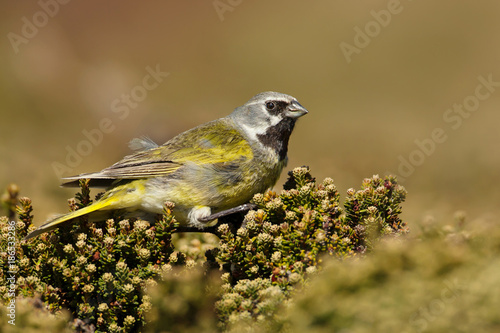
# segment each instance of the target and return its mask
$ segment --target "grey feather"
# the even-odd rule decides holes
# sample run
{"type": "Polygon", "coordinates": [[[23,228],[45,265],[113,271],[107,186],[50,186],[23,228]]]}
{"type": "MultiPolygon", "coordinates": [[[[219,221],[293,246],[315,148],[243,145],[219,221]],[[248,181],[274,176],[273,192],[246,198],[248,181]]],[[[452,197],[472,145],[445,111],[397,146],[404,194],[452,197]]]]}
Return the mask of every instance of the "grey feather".
{"type": "Polygon", "coordinates": [[[159,147],[159,145],[149,138],[145,136],[141,136],[143,137],[132,139],[129,143],[129,147],[131,150],[138,151],[143,151],[153,149],[159,147]]]}

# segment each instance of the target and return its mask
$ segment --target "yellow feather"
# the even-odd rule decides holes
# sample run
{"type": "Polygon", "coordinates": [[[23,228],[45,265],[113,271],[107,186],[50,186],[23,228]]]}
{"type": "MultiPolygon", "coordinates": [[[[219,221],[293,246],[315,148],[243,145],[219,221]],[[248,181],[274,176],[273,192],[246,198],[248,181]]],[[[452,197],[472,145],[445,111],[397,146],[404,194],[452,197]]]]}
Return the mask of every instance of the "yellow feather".
{"type": "Polygon", "coordinates": [[[145,180],[138,180],[124,185],[118,186],[107,192],[105,194],[102,198],[89,206],[80,209],[54,218],[26,236],[26,240],[48,231],[55,229],[65,222],[69,222],[74,219],[98,211],[131,208],[140,204],[142,195],[144,194],[144,184],[145,180]]]}

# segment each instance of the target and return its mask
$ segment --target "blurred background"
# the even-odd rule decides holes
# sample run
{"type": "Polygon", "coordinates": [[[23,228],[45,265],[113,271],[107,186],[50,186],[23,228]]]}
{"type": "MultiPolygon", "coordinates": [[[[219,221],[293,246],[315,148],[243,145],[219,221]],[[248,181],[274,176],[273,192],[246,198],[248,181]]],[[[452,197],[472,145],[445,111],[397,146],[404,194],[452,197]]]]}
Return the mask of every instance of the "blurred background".
{"type": "MultiPolygon", "coordinates": [[[[194,126],[226,115],[258,92],[274,90],[295,96],[310,112],[299,121],[290,142],[288,171],[295,166],[308,165],[318,180],[332,176],[342,194],[350,187],[359,188],[363,178],[378,174],[397,174],[409,193],[402,215],[412,226],[430,214],[441,219],[452,219],[453,211],[462,210],[477,223],[490,219],[498,212],[500,194],[496,186],[500,179],[499,125],[500,117],[500,2],[481,0],[475,2],[390,0],[364,2],[352,1],[265,1],[207,0],[194,3],[177,1],[80,1],[46,0],[26,2],[2,0],[0,19],[0,189],[17,182],[23,194],[34,201],[35,219],[40,225],[50,214],[67,212],[65,199],[74,195],[74,190],[59,188],[60,177],[99,170],[112,164],[130,152],[127,145],[131,138],[146,135],[161,143],[194,126]]],[[[286,177],[284,171],[278,190],[286,177]]]]}

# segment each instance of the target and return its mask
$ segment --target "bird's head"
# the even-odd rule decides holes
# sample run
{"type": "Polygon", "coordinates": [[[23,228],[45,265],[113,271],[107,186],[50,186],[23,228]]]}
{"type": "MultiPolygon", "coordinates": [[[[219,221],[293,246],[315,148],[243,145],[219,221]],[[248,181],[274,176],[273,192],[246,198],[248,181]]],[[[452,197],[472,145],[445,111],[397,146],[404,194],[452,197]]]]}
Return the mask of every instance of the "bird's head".
{"type": "Polygon", "coordinates": [[[298,118],[309,112],[292,96],[276,92],[264,92],[256,95],[243,105],[235,109],[229,117],[236,123],[251,140],[257,140],[264,145],[275,149],[282,159],[286,156],[288,141],[290,135],[298,118]]]}
{"type": "Polygon", "coordinates": [[[242,127],[247,134],[251,137],[264,134],[274,127],[284,122],[292,126],[298,118],[309,112],[292,96],[276,92],[264,92],[256,95],[243,105],[235,109],[230,116],[236,123],[242,127]]]}

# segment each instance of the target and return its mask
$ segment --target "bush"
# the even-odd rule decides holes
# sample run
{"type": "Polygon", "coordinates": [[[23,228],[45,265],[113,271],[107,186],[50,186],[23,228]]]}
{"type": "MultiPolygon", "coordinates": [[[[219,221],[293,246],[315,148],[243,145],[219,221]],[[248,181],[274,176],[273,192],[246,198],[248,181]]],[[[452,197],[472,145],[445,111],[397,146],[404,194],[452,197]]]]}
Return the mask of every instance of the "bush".
{"type": "MultiPolygon", "coordinates": [[[[172,257],[176,256],[176,264],[183,262],[184,257],[175,255],[171,240],[172,232],[177,224],[170,211],[172,206],[166,205],[163,217],[152,226],[146,221],[138,220],[133,223],[127,220],[116,222],[112,218],[102,223],[90,223],[84,218],[70,226],[66,226],[23,242],[24,237],[34,229],[31,202],[28,198],[20,198],[18,208],[19,220],[13,228],[15,233],[15,267],[9,266],[7,252],[2,252],[0,256],[0,280],[5,284],[10,271],[16,271],[17,294],[24,297],[40,297],[50,311],[56,312],[66,308],[77,318],[100,331],[113,332],[126,332],[135,331],[145,323],[145,313],[151,309],[150,297],[143,293],[149,286],[154,285],[162,272],[171,269],[172,257]]],[[[78,201],[70,200],[70,206],[74,209],[90,204],[88,182],[81,182],[81,192],[77,196],[78,201]]],[[[0,228],[4,231],[9,229],[9,220],[4,216],[0,221],[0,228]]],[[[5,287],[0,287],[0,297],[5,301],[10,299],[5,287]]],[[[7,233],[3,232],[1,242],[2,249],[7,248],[7,233]]]]}
{"type": "Polygon", "coordinates": [[[328,332],[347,331],[356,333],[371,332],[498,332],[500,328],[500,288],[500,231],[497,225],[486,225],[482,231],[480,226],[474,226],[475,235],[465,231],[459,219],[454,225],[436,226],[427,226],[418,237],[399,239],[391,238],[383,240],[372,254],[361,260],[325,260],[323,271],[310,279],[306,287],[301,287],[292,297],[288,307],[281,308],[275,318],[279,318],[269,329],[261,328],[254,332],[328,332]]]}
{"type": "Polygon", "coordinates": [[[381,178],[377,176],[364,180],[361,191],[350,189],[343,208],[339,202],[339,194],[332,180],[327,178],[317,187],[307,167],[293,169],[280,195],[273,192],[254,196],[253,201],[260,209],[248,213],[244,219],[242,227],[233,233],[229,225],[223,224],[219,227],[220,245],[212,251],[215,259],[224,265],[229,273],[225,275],[224,293],[216,306],[223,325],[228,322],[236,322],[242,319],[253,318],[261,321],[273,315],[282,301],[288,298],[296,285],[300,285],[317,272],[325,254],[341,259],[362,255],[373,248],[374,242],[384,235],[401,235],[407,232],[405,225],[398,217],[406,192],[393,177],[381,178]],[[274,299],[267,297],[271,293],[274,299]]]}
{"type": "MultiPolygon", "coordinates": [[[[90,223],[85,219],[27,241],[22,240],[33,227],[31,200],[21,197],[17,207],[18,221],[13,223],[12,214],[16,194],[13,186],[4,200],[10,217],[0,217],[1,238],[0,269],[0,298],[7,304],[10,300],[8,285],[9,271],[16,271],[17,296],[39,298],[50,312],[55,313],[67,309],[73,317],[72,326],[76,331],[129,332],[142,330],[149,317],[151,331],[207,331],[236,330],[243,325],[255,325],[255,329],[274,330],[285,327],[290,320],[282,313],[284,304],[291,303],[297,289],[304,288],[321,270],[325,256],[333,258],[341,265],[347,259],[367,256],[382,237],[397,237],[409,231],[399,217],[406,192],[393,177],[374,177],[365,179],[360,190],[349,189],[345,205],[339,203],[339,193],[329,177],[317,186],[307,167],[293,169],[280,195],[270,192],[255,195],[252,202],[258,206],[243,217],[237,214],[221,219],[216,232],[220,239],[219,244],[212,238],[198,234],[175,236],[177,224],[171,212],[174,205],[167,203],[163,215],[153,224],[140,220],[132,221],[120,219],[116,211],[114,217],[102,222],[90,223]],[[15,266],[10,266],[8,245],[15,246],[15,266]],[[9,229],[15,234],[15,242],[7,236],[9,229]]],[[[81,182],[81,191],[69,203],[72,210],[91,204],[88,182],[81,182]]],[[[15,324],[33,327],[19,315],[15,324]]],[[[40,329],[49,327],[38,323],[40,329]]]]}

